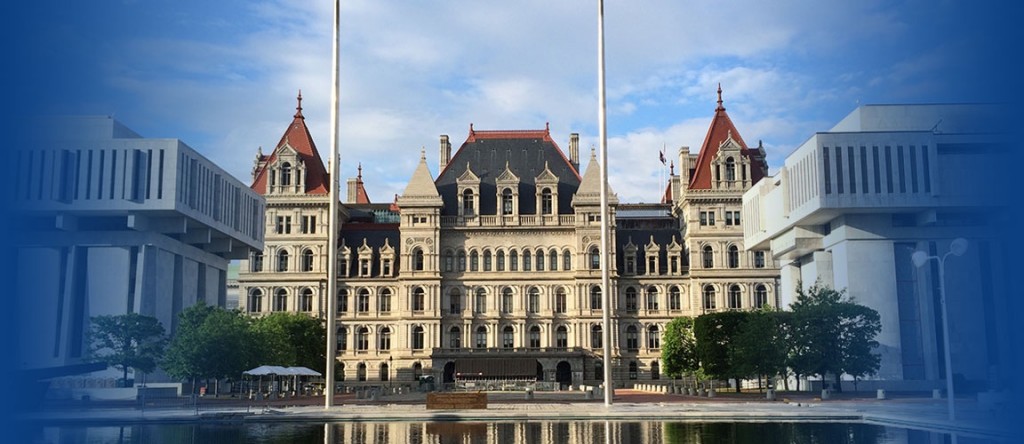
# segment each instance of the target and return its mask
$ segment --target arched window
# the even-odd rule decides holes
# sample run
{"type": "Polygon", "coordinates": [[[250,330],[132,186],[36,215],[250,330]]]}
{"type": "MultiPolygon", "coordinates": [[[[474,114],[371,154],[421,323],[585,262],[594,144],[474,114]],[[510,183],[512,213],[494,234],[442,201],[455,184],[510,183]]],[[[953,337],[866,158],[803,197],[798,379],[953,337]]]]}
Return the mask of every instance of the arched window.
{"type": "Polygon", "coordinates": [[[594,379],[600,380],[604,380],[603,362],[596,360],[594,366],[594,379]]]}
{"type": "Polygon", "coordinates": [[[466,216],[475,216],[474,203],[474,195],[473,190],[469,189],[463,190],[463,214],[466,216]]]}
{"type": "Polygon", "coordinates": [[[591,329],[591,348],[603,348],[603,333],[601,325],[594,325],[591,329]]]}
{"type": "Polygon", "coordinates": [[[768,305],[768,300],[767,289],[765,285],[760,284],[755,287],[754,298],[754,302],[755,308],[760,308],[768,305]]]}
{"type": "Polygon", "coordinates": [[[739,309],[742,307],[741,300],[741,288],[737,285],[733,285],[729,287],[728,296],[728,305],[730,309],[739,309]]]}
{"type": "Polygon", "coordinates": [[[308,272],[313,271],[314,257],[313,251],[310,249],[306,249],[302,252],[301,265],[301,271],[308,272]]]}
{"type": "Polygon", "coordinates": [[[392,299],[392,294],[390,289],[385,288],[380,290],[378,297],[378,311],[381,313],[388,313],[391,311],[392,299]]]}
{"type": "Polygon", "coordinates": [[[361,327],[357,330],[356,343],[356,347],[357,351],[364,351],[368,350],[369,329],[366,327],[361,327]]]}
{"type": "Polygon", "coordinates": [[[378,350],[385,351],[389,351],[391,344],[391,329],[388,327],[383,327],[379,333],[378,350]]]}
{"type": "Polygon", "coordinates": [[[348,329],[344,327],[339,327],[336,332],[337,339],[336,348],[337,351],[340,352],[347,350],[347,339],[348,329]]]}
{"type": "Polygon", "coordinates": [[[528,294],[528,313],[535,314],[540,312],[540,290],[536,287],[530,287],[528,294]]]}
{"type": "Polygon", "coordinates": [[[336,362],[336,377],[338,381],[345,381],[345,367],[344,363],[340,362],[336,362]]]}
{"type": "Polygon", "coordinates": [[[514,348],[514,328],[511,326],[505,326],[502,332],[502,347],[506,349],[514,348]]]}
{"type": "Polygon", "coordinates": [[[386,363],[381,363],[379,370],[379,381],[390,381],[390,366],[386,363]]]}
{"type": "Polygon", "coordinates": [[[496,270],[500,272],[505,270],[505,255],[504,251],[498,251],[496,254],[496,270]]]}
{"type": "Polygon", "coordinates": [[[736,167],[734,159],[730,157],[726,159],[725,166],[725,181],[732,181],[736,180],[736,167]]]}
{"type": "Polygon", "coordinates": [[[291,178],[292,172],[290,163],[284,162],[280,168],[280,186],[291,186],[291,178]]]}
{"type": "Polygon", "coordinates": [[[636,311],[638,308],[637,293],[635,287],[628,287],[625,291],[625,303],[627,311],[636,311]]]}
{"type": "Polygon", "coordinates": [[[714,255],[713,248],[709,245],[703,247],[702,252],[702,262],[704,268],[713,268],[714,264],[714,255]]]}
{"type": "Polygon", "coordinates": [[[367,368],[365,363],[360,363],[357,368],[357,380],[360,381],[366,381],[367,377],[367,368]]]}
{"type": "Polygon", "coordinates": [[[454,269],[454,254],[449,250],[444,252],[444,272],[452,272],[454,269]]]}
{"type": "Polygon", "coordinates": [[[513,250],[509,254],[509,270],[515,272],[513,271],[518,271],[518,256],[517,251],[513,250]]]}
{"type": "Polygon", "coordinates": [[[288,271],[288,263],[289,255],[286,250],[280,250],[277,255],[277,269],[276,271],[280,272],[284,272],[288,271]]]}
{"type": "Polygon", "coordinates": [[[599,270],[601,265],[601,257],[600,250],[596,247],[592,247],[589,252],[590,264],[590,270],[599,270]]]}
{"type": "Polygon", "coordinates": [[[460,250],[457,255],[457,267],[458,265],[457,271],[462,272],[466,271],[466,255],[464,251],[460,250]]]}
{"type": "Polygon", "coordinates": [[[506,287],[502,289],[501,298],[501,312],[507,314],[512,313],[514,308],[513,299],[513,291],[510,287],[506,287]]]}
{"type": "Polygon", "coordinates": [[[480,326],[476,328],[475,337],[475,348],[487,348],[487,330],[485,326],[480,326]]]}
{"type": "Polygon", "coordinates": [[[413,350],[422,350],[424,347],[424,328],[421,326],[415,326],[412,331],[411,344],[413,350]]]}
{"type": "Polygon", "coordinates": [[[595,285],[590,288],[590,306],[592,310],[600,310],[602,307],[602,292],[601,287],[595,285]]]}
{"type": "Polygon", "coordinates": [[[739,268],[739,253],[737,245],[731,245],[728,249],[728,268],[739,268]]]}
{"type": "Polygon", "coordinates": [[[412,266],[415,271],[424,271],[425,267],[424,253],[422,249],[418,248],[413,250],[413,256],[412,260],[413,262],[412,266]]]}
{"type": "Polygon", "coordinates": [[[527,272],[532,270],[532,256],[530,250],[524,250],[523,255],[523,265],[522,269],[527,272]]]}
{"type": "Polygon", "coordinates": [[[541,250],[537,250],[535,255],[536,261],[536,271],[544,271],[545,266],[544,261],[545,257],[544,256],[544,252],[541,250]]]}
{"type": "Polygon", "coordinates": [[[278,312],[287,310],[287,303],[288,297],[286,289],[278,289],[275,293],[273,311],[278,311],[278,312]]]}
{"type": "Polygon", "coordinates": [[[479,288],[476,290],[475,305],[475,313],[485,313],[487,310],[486,296],[486,292],[483,288],[479,288]]]}
{"type": "Polygon", "coordinates": [[[555,313],[563,314],[567,312],[567,296],[566,292],[564,288],[557,288],[555,296],[555,313]]]}
{"type": "Polygon", "coordinates": [[[252,253],[250,260],[250,272],[261,272],[263,268],[263,255],[262,251],[256,251],[252,253]]]}
{"type": "Polygon", "coordinates": [[[541,332],[539,326],[532,326],[529,331],[529,341],[528,348],[541,348],[541,332]]]}
{"type": "Polygon", "coordinates": [[[369,311],[369,307],[370,295],[368,289],[362,289],[358,291],[357,302],[357,311],[361,313],[366,313],[369,311]]]}
{"type": "Polygon", "coordinates": [[[558,267],[558,254],[556,250],[551,250],[549,254],[549,267],[550,271],[557,271],[558,267]]]}
{"type": "Polygon", "coordinates": [[[652,361],[651,366],[651,379],[654,380],[659,380],[660,378],[660,366],[659,362],[655,360],[656,361],[652,361]]]}
{"type": "Polygon", "coordinates": [[[470,271],[474,272],[479,271],[479,253],[475,250],[470,252],[470,271]]]}
{"type": "Polygon", "coordinates": [[[457,327],[452,327],[449,331],[449,342],[450,348],[455,349],[461,349],[461,330],[457,327]]]}
{"type": "Polygon", "coordinates": [[[421,287],[416,287],[413,291],[411,309],[415,312],[421,312],[425,310],[425,290],[421,287]]]}
{"type": "Polygon", "coordinates": [[[669,289],[669,310],[681,310],[681,297],[680,290],[678,286],[671,286],[669,289]]]}
{"type": "Polygon", "coordinates": [[[417,362],[413,364],[412,369],[412,381],[419,381],[419,380],[422,375],[422,364],[417,362]]]}
{"type": "Polygon", "coordinates": [[[502,215],[513,215],[513,191],[509,188],[505,188],[502,192],[502,215]]]}
{"type": "Polygon", "coordinates": [[[262,311],[263,291],[257,288],[250,291],[248,304],[247,308],[248,312],[253,313],[257,313],[262,311]]]}
{"type": "Polygon", "coordinates": [[[460,314],[462,311],[462,297],[461,292],[457,289],[452,289],[449,296],[449,313],[454,314],[460,314]]]}
{"type": "Polygon", "coordinates": [[[646,290],[646,309],[653,311],[659,310],[659,300],[658,292],[657,288],[653,286],[649,286],[646,290]]]}
{"type": "Polygon", "coordinates": [[[301,291],[299,302],[299,311],[306,312],[313,312],[313,300],[314,298],[312,289],[306,288],[301,291]]]}
{"type": "Polygon", "coordinates": [[[630,380],[636,380],[638,377],[638,365],[636,361],[632,361],[629,363],[628,370],[628,376],[630,380]]]}
{"type": "Polygon", "coordinates": [[[714,286],[710,285],[706,285],[703,289],[703,305],[705,310],[709,311],[713,311],[716,307],[716,303],[715,298],[716,298],[714,286]]]}
{"type": "Polygon", "coordinates": [[[563,325],[556,328],[555,340],[555,344],[556,348],[561,348],[563,349],[568,347],[568,339],[567,328],[563,325]]]}
{"type": "Polygon", "coordinates": [[[339,289],[337,296],[337,313],[348,313],[348,291],[345,289],[339,289]]]}
{"type": "Polygon", "coordinates": [[[625,348],[628,350],[638,350],[639,348],[638,332],[636,326],[631,325],[626,328],[625,334],[626,338],[625,348]]]}
{"type": "Polygon", "coordinates": [[[648,349],[656,350],[660,348],[660,335],[659,326],[653,326],[648,327],[648,340],[647,345],[648,349]]]}
{"type": "Polygon", "coordinates": [[[572,257],[568,249],[563,250],[563,265],[562,267],[563,271],[571,271],[573,267],[572,266],[572,257]]]}
{"type": "Polygon", "coordinates": [[[490,250],[485,250],[483,254],[483,271],[488,272],[492,271],[492,254],[490,250]]]}
{"type": "Polygon", "coordinates": [[[553,202],[552,193],[550,188],[544,188],[541,193],[541,213],[546,215],[553,214],[553,202]]]}

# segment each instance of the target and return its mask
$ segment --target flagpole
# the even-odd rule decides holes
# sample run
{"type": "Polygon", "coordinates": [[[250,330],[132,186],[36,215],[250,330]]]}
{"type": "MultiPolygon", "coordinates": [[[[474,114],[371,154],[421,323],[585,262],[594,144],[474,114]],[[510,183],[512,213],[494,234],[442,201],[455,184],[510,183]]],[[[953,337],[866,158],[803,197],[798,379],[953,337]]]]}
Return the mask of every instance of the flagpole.
{"type": "Polygon", "coordinates": [[[600,177],[601,181],[600,202],[601,255],[600,260],[602,284],[603,342],[604,400],[606,406],[612,406],[614,387],[612,383],[611,346],[611,323],[610,314],[613,308],[611,302],[610,274],[609,221],[610,215],[608,202],[607,147],[606,99],[605,91],[604,26],[603,0],[598,0],[598,63],[599,103],[598,113],[599,121],[599,133],[601,157],[600,166],[600,177]]]}
{"type": "Polygon", "coordinates": [[[340,86],[339,73],[339,18],[340,0],[334,0],[333,30],[332,37],[332,84],[330,118],[330,146],[329,173],[330,187],[329,191],[328,240],[327,250],[328,254],[327,311],[325,315],[326,333],[325,410],[334,405],[334,394],[337,333],[336,328],[337,280],[338,272],[337,268],[338,222],[338,183],[340,157],[338,151],[338,98],[340,86]]]}

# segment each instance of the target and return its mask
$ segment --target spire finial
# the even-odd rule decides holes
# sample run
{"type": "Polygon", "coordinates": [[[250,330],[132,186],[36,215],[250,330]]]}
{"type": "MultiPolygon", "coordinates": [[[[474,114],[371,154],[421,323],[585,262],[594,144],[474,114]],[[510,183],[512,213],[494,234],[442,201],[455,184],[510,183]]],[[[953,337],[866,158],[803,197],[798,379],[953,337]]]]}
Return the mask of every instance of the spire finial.
{"type": "Polygon", "coordinates": [[[296,118],[304,118],[302,114],[302,98],[301,89],[300,89],[297,96],[297,101],[296,114],[293,116],[296,118]]]}
{"type": "Polygon", "coordinates": [[[359,161],[357,171],[358,169],[357,179],[360,181],[362,181],[362,170],[361,161],[360,163],[359,161]]]}
{"type": "Polygon", "coordinates": [[[421,161],[425,161],[426,157],[425,156],[425,147],[421,147],[421,161]]]}
{"type": "Polygon", "coordinates": [[[724,110],[722,96],[722,91],[721,84],[719,81],[718,85],[717,94],[718,96],[716,112],[718,110],[724,110]]]}
{"type": "Polygon", "coordinates": [[[670,161],[670,175],[674,175],[674,161],[670,161]]]}

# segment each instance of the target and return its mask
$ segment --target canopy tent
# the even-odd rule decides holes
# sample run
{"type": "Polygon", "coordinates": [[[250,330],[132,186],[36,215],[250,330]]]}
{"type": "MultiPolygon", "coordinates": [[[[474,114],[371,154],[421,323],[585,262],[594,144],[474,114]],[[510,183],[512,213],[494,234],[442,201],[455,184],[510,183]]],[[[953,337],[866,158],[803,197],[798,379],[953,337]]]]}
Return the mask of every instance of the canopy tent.
{"type": "Polygon", "coordinates": [[[243,372],[243,374],[254,376],[268,376],[272,375],[277,376],[322,376],[322,374],[306,367],[287,367],[279,366],[265,365],[243,372]]]}

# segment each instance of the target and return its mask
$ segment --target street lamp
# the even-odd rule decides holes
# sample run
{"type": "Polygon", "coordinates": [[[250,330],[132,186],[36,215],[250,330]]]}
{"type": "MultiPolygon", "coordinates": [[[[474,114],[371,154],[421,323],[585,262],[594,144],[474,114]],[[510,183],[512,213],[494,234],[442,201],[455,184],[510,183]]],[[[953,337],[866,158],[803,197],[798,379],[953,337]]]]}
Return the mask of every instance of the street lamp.
{"type": "Polygon", "coordinates": [[[388,383],[389,389],[392,385],[392,376],[391,376],[393,369],[393,355],[389,355],[388,360],[389,361],[388,368],[388,383]]]}
{"type": "Polygon", "coordinates": [[[968,248],[968,241],[963,238],[956,238],[951,243],[949,251],[941,256],[931,256],[923,251],[915,251],[912,255],[913,264],[919,268],[926,264],[931,259],[937,260],[939,264],[939,282],[943,327],[944,354],[947,394],[948,414],[950,421],[955,420],[953,379],[951,361],[951,353],[949,341],[949,330],[945,284],[945,273],[944,268],[946,258],[951,254],[955,256],[962,256],[968,248]]]}

